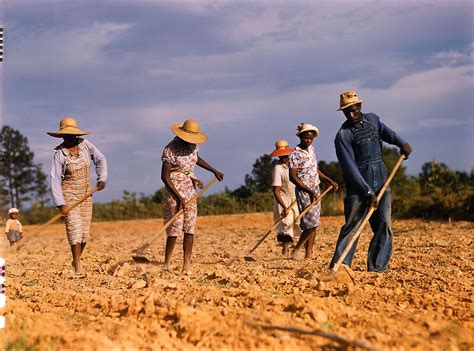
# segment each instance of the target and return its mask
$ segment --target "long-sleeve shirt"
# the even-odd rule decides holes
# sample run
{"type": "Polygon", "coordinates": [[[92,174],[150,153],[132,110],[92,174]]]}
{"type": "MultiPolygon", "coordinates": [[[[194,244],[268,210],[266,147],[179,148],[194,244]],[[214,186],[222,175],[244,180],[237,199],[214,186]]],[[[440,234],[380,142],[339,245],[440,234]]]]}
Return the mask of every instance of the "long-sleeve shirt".
{"type": "MultiPolygon", "coordinates": [[[[66,156],[64,153],[64,148],[60,145],[55,148],[52,163],[50,177],[51,175],[51,188],[54,204],[57,206],[62,206],[66,204],[62,191],[61,184],[65,170],[66,156]]],[[[107,162],[105,156],[101,153],[97,147],[87,140],[82,140],[79,145],[87,151],[90,155],[90,157],[94,164],[96,169],[97,181],[101,181],[106,182],[108,174],[107,162]]]]}
{"type": "MultiPolygon", "coordinates": [[[[354,134],[351,129],[359,127],[348,120],[343,124],[337,134],[335,140],[336,153],[343,172],[348,194],[352,194],[367,195],[374,192],[362,175],[356,161],[356,149],[354,146],[354,134]]],[[[368,123],[372,123],[378,133],[378,137],[380,141],[380,148],[383,141],[399,147],[406,143],[404,140],[391,129],[381,122],[379,117],[373,113],[363,114],[362,122],[358,122],[362,127],[368,123]]],[[[379,163],[382,163],[381,158],[379,163]]]]}

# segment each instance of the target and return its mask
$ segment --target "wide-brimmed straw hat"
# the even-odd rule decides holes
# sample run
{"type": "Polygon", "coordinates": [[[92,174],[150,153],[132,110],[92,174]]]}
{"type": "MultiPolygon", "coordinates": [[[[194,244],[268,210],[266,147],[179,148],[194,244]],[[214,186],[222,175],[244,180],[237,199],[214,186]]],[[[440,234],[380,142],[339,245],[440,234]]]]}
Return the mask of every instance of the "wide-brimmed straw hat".
{"type": "Polygon", "coordinates": [[[362,103],[363,101],[364,100],[360,99],[355,91],[349,91],[342,93],[340,96],[340,108],[336,111],[339,111],[358,103],[362,103]]]}
{"type": "Polygon", "coordinates": [[[9,215],[13,213],[17,213],[20,211],[16,208],[10,208],[8,212],[9,215]]]}
{"type": "Polygon", "coordinates": [[[297,131],[296,135],[298,136],[302,133],[309,131],[313,131],[315,132],[315,136],[316,138],[319,134],[319,130],[316,126],[309,124],[305,123],[301,123],[298,127],[297,125],[297,131]]]}
{"type": "Polygon", "coordinates": [[[173,124],[170,129],[180,138],[189,143],[196,144],[200,144],[206,142],[208,139],[208,137],[200,131],[199,122],[195,120],[190,119],[181,124],[173,124]]]}
{"type": "Polygon", "coordinates": [[[60,122],[60,127],[58,131],[56,132],[47,132],[48,135],[55,137],[62,137],[65,135],[74,135],[78,136],[90,134],[90,133],[82,130],[78,128],[78,125],[76,119],[72,117],[64,117],[60,122]]]}
{"type": "Polygon", "coordinates": [[[276,157],[282,156],[286,156],[290,154],[293,150],[289,145],[287,141],[285,140],[277,140],[275,144],[275,149],[271,154],[271,156],[276,157]]]}

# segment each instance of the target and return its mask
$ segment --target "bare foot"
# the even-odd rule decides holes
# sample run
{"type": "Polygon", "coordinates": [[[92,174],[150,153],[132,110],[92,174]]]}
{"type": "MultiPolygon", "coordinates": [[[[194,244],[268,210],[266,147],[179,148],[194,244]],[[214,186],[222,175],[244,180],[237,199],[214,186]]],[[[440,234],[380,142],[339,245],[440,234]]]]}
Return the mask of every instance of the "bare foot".
{"type": "Polygon", "coordinates": [[[190,270],[183,270],[184,275],[188,276],[192,276],[193,274],[194,273],[190,270]]]}
{"type": "Polygon", "coordinates": [[[176,273],[167,265],[166,264],[163,268],[163,272],[166,273],[170,273],[175,275],[176,273]]]}
{"type": "Polygon", "coordinates": [[[189,264],[185,264],[184,266],[183,264],[183,269],[182,271],[184,274],[189,276],[192,275],[192,272],[189,264]]]}
{"type": "Polygon", "coordinates": [[[81,275],[86,274],[85,270],[83,269],[81,265],[77,266],[79,267],[75,267],[75,274],[77,275],[81,275]]]}
{"type": "Polygon", "coordinates": [[[301,260],[301,258],[298,250],[294,249],[293,250],[291,254],[291,259],[294,260],[301,260]]]}

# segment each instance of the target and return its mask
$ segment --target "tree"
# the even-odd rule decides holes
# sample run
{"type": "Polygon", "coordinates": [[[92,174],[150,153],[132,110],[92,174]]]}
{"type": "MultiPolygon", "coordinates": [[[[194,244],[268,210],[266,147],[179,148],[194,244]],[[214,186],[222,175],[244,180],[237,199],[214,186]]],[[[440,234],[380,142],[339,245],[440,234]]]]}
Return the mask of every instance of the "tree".
{"type": "Polygon", "coordinates": [[[422,165],[422,171],[419,175],[419,181],[423,195],[429,195],[435,192],[445,194],[456,193],[465,189],[473,186],[472,177],[465,172],[455,171],[450,168],[444,163],[433,160],[422,165]]]}
{"type": "Polygon", "coordinates": [[[160,187],[152,196],[152,201],[158,204],[160,204],[164,202],[165,198],[165,187],[160,187]]]}
{"type": "Polygon", "coordinates": [[[271,156],[266,154],[258,158],[253,165],[252,171],[250,175],[248,174],[245,175],[245,185],[242,185],[231,194],[239,198],[246,198],[250,196],[256,192],[266,192],[272,190],[272,174],[274,165],[277,160],[273,160],[271,156]]]}
{"type": "Polygon", "coordinates": [[[11,206],[21,208],[23,202],[32,200],[34,198],[40,198],[44,201],[47,191],[46,180],[46,176],[41,169],[41,165],[33,163],[34,154],[29,148],[27,138],[23,136],[20,132],[10,127],[5,125],[2,129],[0,140],[0,180],[2,187],[8,192],[9,201],[11,206]]]}
{"type": "MultiPolygon", "coordinates": [[[[318,169],[321,171],[337,183],[338,183],[340,193],[345,193],[345,185],[342,170],[338,162],[334,161],[328,163],[322,160],[318,162],[318,169]]],[[[327,182],[321,182],[321,188],[324,190],[329,186],[327,182]]]]}

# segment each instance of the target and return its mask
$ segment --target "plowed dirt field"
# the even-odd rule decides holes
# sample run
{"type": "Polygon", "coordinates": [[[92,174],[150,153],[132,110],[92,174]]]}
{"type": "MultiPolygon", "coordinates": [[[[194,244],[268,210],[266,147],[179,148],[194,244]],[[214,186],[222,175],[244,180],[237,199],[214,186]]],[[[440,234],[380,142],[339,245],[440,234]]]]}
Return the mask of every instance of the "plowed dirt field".
{"type": "Polygon", "coordinates": [[[5,238],[1,239],[2,256],[7,259],[6,278],[7,306],[3,311],[7,326],[2,332],[3,348],[62,349],[80,350],[129,349],[259,349],[325,350],[341,348],[344,344],[324,337],[257,327],[261,324],[315,330],[337,335],[349,340],[358,340],[379,349],[410,350],[467,350],[473,348],[473,254],[474,224],[467,222],[432,222],[417,220],[394,220],[394,250],[390,273],[367,273],[365,264],[370,234],[367,230],[363,233],[353,266],[356,281],[326,281],[322,279],[332,255],[339,229],[343,222],[343,217],[322,217],[322,227],[318,230],[314,259],[295,261],[282,257],[273,234],[254,253],[255,262],[247,262],[242,258],[272,223],[272,214],[255,214],[200,217],[194,247],[192,276],[181,274],[182,251],[180,238],[172,261],[177,274],[162,272],[165,236],[154,243],[150,251],[151,263],[137,263],[132,260],[132,252],[163,225],[161,220],[92,223],[91,239],[83,257],[83,265],[87,272],[86,277],[77,277],[72,273],[70,251],[66,241],[64,224],[53,225],[40,235],[34,232],[39,228],[32,225],[24,229],[24,246],[17,251],[9,249],[5,238]]]}

